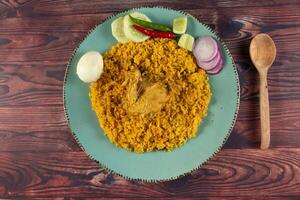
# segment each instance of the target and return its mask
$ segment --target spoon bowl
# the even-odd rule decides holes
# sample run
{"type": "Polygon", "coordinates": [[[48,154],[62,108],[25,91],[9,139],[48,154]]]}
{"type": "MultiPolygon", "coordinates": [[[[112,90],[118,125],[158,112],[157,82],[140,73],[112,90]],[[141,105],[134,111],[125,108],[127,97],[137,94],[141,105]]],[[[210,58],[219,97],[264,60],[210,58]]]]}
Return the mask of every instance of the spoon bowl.
{"type": "Polygon", "coordinates": [[[260,81],[260,107],[261,129],[261,149],[268,149],[270,144],[270,122],[269,101],[268,89],[267,78],[267,73],[274,61],[276,56],[276,47],[273,40],[269,35],[265,34],[258,34],[252,39],[249,50],[251,59],[259,73],[260,81]]]}
{"type": "Polygon", "coordinates": [[[262,33],[255,36],[252,40],[250,46],[250,51],[249,49],[251,59],[258,71],[261,70],[268,70],[273,63],[275,59],[276,55],[276,47],[274,42],[270,36],[266,34],[262,33]]]}

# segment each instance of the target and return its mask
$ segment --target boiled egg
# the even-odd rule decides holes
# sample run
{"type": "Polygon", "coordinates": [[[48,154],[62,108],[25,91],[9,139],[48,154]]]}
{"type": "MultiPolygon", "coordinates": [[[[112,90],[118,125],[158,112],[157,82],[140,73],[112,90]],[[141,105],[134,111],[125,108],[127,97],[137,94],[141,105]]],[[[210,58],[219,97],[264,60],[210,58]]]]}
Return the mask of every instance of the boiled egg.
{"type": "Polygon", "coordinates": [[[98,80],[100,77],[103,71],[103,58],[101,54],[99,52],[95,51],[90,51],[88,52],[87,52],[80,58],[78,63],[77,66],[77,74],[78,76],[83,82],[88,83],[94,82],[98,80]]]}

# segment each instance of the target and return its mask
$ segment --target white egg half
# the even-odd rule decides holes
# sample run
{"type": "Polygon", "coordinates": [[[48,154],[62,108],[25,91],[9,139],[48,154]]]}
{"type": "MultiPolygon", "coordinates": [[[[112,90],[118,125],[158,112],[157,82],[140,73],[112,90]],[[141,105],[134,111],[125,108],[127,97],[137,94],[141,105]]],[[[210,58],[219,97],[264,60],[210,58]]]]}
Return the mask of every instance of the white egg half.
{"type": "Polygon", "coordinates": [[[100,77],[103,71],[103,60],[102,56],[99,52],[95,51],[90,51],[86,53],[80,58],[80,59],[77,65],[77,74],[78,76],[83,82],[88,83],[94,82],[98,80],[100,77]]]}

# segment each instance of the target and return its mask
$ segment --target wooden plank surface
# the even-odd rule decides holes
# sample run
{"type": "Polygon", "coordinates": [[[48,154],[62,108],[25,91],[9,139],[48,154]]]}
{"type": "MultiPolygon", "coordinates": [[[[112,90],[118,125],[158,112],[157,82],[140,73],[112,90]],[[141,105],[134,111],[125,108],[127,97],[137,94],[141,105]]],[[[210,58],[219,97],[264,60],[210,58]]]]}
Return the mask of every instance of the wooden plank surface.
{"type": "Polygon", "coordinates": [[[0,159],[1,177],[0,182],[3,186],[2,194],[20,198],[25,196],[44,197],[58,196],[71,197],[96,197],[119,198],[169,197],[188,198],[203,196],[213,197],[218,196],[231,197],[235,196],[246,197],[252,197],[254,193],[259,196],[281,196],[298,195],[300,191],[300,175],[299,171],[300,167],[300,148],[292,149],[275,149],[267,151],[263,154],[258,149],[239,149],[223,150],[214,158],[199,169],[190,174],[173,181],[154,183],[145,183],[137,181],[129,181],[114,175],[100,168],[97,163],[92,161],[81,151],[74,151],[50,153],[38,153],[26,152],[1,154],[0,159]]]}
{"type": "Polygon", "coordinates": [[[300,0],[249,1],[244,0],[234,1],[225,0],[219,1],[158,1],[136,0],[112,1],[104,0],[100,1],[68,0],[57,1],[43,0],[1,0],[0,5],[0,198],[13,198],[24,199],[28,198],[45,199],[79,198],[116,199],[135,198],[150,199],[154,197],[169,199],[192,199],[196,198],[211,199],[297,199],[300,195],[300,48],[300,0]],[[151,6],[158,5],[186,11],[195,16],[215,30],[230,49],[238,68],[241,87],[241,103],[237,122],[231,135],[221,152],[199,169],[188,175],[173,181],[157,183],[147,183],[127,180],[103,169],[82,152],[72,136],[65,120],[63,109],[62,88],[65,69],[73,50],[89,29],[111,15],[130,8],[146,5],[151,6]],[[272,36],[278,49],[278,55],[268,77],[271,109],[271,149],[266,151],[259,150],[258,76],[248,56],[248,48],[251,38],[259,32],[266,32],[272,36]]]}

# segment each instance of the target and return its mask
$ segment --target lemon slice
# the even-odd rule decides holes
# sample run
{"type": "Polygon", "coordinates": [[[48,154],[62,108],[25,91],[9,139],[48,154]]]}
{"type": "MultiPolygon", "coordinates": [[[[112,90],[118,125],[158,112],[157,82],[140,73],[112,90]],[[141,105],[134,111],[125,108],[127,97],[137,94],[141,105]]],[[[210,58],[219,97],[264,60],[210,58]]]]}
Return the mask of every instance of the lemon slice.
{"type": "Polygon", "coordinates": [[[194,42],[194,37],[188,34],[184,34],[179,38],[178,45],[181,47],[186,49],[190,51],[192,51],[194,42]]]}
{"type": "Polygon", "coordinates": [[[187,26],[187,17],[178,17],[180,18],[175,18],[173,21],[173,32],[177,34],[184,34],[186,32],[187,26]]]}
{"type": "Polygon", "coordinates": [[[112,34],[118,42],[122,43],[126,43],[130,41],[126,36],[125,37],[123,26],[124,28],[124,17],[120,17],[118,18],[112,22],[111,26],[112,34]]]}
{"type": "MultiPolygon", "coordinates": [[[[125,35],[128,39],[133,41],[136,42],[140,42],[144,41],[150,37],[148,36],[147,36],[142,33],[141,33],[133,28],[132,25],[134,24],[130,19],[129,15],[126,15],[124,18],[124,24],[123,28],[125,35]]],[[[130,13],[131,16],[135,18],[151,22],[151,21],[147,16],[143,14],[138,12],[133,12],[135,13],[130,13]]]]}

